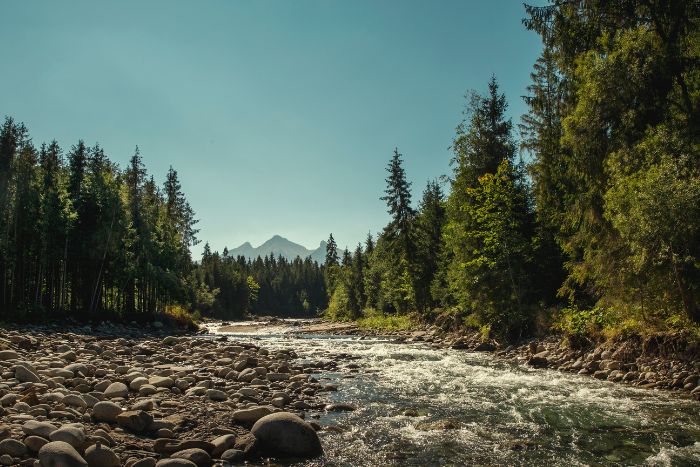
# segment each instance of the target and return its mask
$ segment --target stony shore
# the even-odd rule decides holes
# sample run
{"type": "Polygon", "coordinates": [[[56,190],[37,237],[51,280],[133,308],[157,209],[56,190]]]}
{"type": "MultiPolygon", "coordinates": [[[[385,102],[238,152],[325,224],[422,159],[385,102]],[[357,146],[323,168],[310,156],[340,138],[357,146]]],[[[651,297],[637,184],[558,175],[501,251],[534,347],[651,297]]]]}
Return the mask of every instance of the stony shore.
{"type": "Polygon", "coordinates": [[[504,346],[495,341],[483,341],[479,333],[457,329],[450,323],[435,324],[419,329],[404,331],[387,331],[362,329],[353,323],[319,322],[302,327],[301,332],[390,337],[401,343],[422,343],[437,348],[449,348],[470,351],[494,352],[494,357],[529,365],[536,368],[548,368],[590,376],[599,379],[651,389],[678,391],[681,395],[700,400],[700,348],[697,342],[691,342],[681,336],[659,336],[643,339],[638,337],[614,342],[593,342],[586,339],[555,335],[527,340],[515,345],[504,346]]]}
{"type": "Polygon", "coordinates": [[[151,327],[142,328],[104,323],[98,326],[0,326],[0,465],[10,465],[115,467],[240,465],[245,461],[267,458],[305,458],[320,455],[322,448],[317,431],[324,429],[316,423],[303,421],[306,411],[333,410],[324,399],[325,393],[336,388],[318,382],[310,374],[324,368],[324,364],[296,365],[294,352],[270,351],[252,344],[233,341],[226,337],[188,336],[169,335],[169,331],[151,327]]]}

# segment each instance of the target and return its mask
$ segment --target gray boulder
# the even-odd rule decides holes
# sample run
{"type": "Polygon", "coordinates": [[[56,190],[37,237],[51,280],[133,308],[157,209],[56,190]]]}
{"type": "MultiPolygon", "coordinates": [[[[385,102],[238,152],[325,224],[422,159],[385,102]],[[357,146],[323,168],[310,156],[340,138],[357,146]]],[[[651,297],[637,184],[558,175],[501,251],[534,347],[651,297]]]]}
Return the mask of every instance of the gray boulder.
{"type": "Polygon", "coordinates": [[[264,455],[269,455],[283,457],[309,458],[321,455],[323,451],[319,437],[313,427],[296,415],[288,412],[280,412],[262,417],[253,426],[251,432],[258,442],[258,447],[264,455]]]}

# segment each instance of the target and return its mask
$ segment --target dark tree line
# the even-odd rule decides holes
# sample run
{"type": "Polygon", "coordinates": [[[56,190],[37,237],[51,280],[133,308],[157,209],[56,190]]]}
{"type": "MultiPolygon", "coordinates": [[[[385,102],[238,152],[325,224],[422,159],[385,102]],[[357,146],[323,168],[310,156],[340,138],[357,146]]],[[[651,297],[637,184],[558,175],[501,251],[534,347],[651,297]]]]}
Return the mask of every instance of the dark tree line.
{"type": "Polygon", "coordinates": [[[231,319],[240,318],[247,313],[259,315],[274,315],[288,317],[304,317],[315,316],[328,305],[323,268],[309,258],[289,260],[271,255],[264,258],[259,257],[254,260],[249,260],[241,256],[237,257],[230,256],[226,248],[220,253],[211,251],[208,245],[205,246],[201,262],[196,269],[196,282],[201,284],[197,307],[203,314],[220,318],[231,319]]]}
{"type": "Polygon", "coordinates": [[[525,26],[541,35],[544,48],[534,67],[526,101],[529,111],[518,124],[519,140],[506,114],[507,102],[493,78],[485,95],[474,93],[468,99],[464,120],[457,128],[447,197],[437,182],[429,182],[415,211],[400,154],[396,151],[388,164],[385,196],[390,222],[376,239],[326,266],[330,297],[329,316],[354,319],[370,313],[431,315],[436,309],[450,310],[484,332],[516,337],[532,331],[538,322],[551,323],[571,332],[696,328],[700,320],[700,38],[700,3],[696,0],[556,0],[546,7],[526,6],[525,26]],[[530,162],[521,163],[518,149],[530,162]]]}
{"type": "Polygon", "coordinates": [[[176,171],[171,168],[162,187],[147,174],[137,148],[127,168],[123,170],[109,160],[99,145],[87,147],[82,140],[65,152],[54,141],[35,148],[24,126],[7,117],[0,131],[0,270],[0,314],[17,319],[29,316],[57,316],[68,313],[90,317],[122,316],[132,318],[162,313],[169,307],[187,302],[191,284],[192,263],[189,248],[197,242],[194,213],[183,195],[176,171]]]}

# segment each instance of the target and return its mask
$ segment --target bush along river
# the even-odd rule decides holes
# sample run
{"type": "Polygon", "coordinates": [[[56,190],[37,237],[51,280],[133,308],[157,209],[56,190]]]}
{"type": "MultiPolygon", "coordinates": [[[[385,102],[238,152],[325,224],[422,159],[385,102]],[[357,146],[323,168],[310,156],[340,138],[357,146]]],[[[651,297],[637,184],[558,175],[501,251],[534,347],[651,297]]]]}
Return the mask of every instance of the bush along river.
{"type": "Polygon", "coordinates": [[[324,428],[320,433],[324,449],[323,457],[309,461],[304,465],[547,465],[700,465],[700,403],[682,393],[625,385],[577,374],[537,368],[489,353],[443,348],[420,342],[401,342],[391,338],[304,333],[283,325],[264,327],[248,332],[235,326],[218,328],[218,332],[230,330],[229,337],[255,342],[272,350],[293,351],[300,362],[312,362],[320,368],[313,375],[322,385],[334,389],[328,397],[339,404],[330,410],[308,411],[307,419],[316,421],[324,428]]]}

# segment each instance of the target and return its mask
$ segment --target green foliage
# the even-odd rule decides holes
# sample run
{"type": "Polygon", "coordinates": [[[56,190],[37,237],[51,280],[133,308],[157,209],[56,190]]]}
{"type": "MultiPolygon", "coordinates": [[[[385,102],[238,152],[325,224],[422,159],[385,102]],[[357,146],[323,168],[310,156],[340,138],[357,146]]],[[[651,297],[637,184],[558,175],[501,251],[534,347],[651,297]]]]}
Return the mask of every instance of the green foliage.
{"type": "Polygon", "coordinates": [[[109,160],[99,145],[89,148],[81,141],[72,147],[64,161],[61,149],[55,141],[36,150],[32,144],[25,127],[8,118],[0,130],[0,196],[2,203],[0,222],[4,234],[0,238],[0,267],[3,292],[0,296],[0,309],[11,317],[27,310],[47,316],[70,313],[88,318],[121,316],[130,319],[146,319],[175,305],[186,307],[192,294],[188,277],[191,269],[190,246],[196,242],[193,214],[182,193],[174,171],[167,176],[171,186],[165,190],[177,200],[168,208],[169,202],[146,171],[137,152],[125,171],[109,160]]]}
{"type": "Polygon", "coordinates": [[[365,316],[357,320],[359,328],[386,331],[392,331],[409,330],[415,326],[415,319],[409,315],[386,315],[374,309],[367,309],[365,312],[365,316]]]}
{"type": "Polygon", "coordinates": [[[467,189],[469,203],[462,206],[467,223],[448,223],[446,230],[446,243],[452,248],[453,258],[448,275],[453,294],[464,311],[475,315],[480,323],[507,333],[520,333],[528,321],[530,269],[533,253],[529,214],[526,202],[526,194],[518,184],[517,174],[508,161],[504,160],[494,174],[485,174],[480,178],[478,187],[467,189]]]}
{"type": "Polygon", "coordinates": [[[562,309],[556,318],[555,326],[562,331],[568,334],[575,335],[600,335],[605,329],[617,324],[619,321],[615,315],[608,309],[600,307],[596,307],[588,309],[581,309],[574,305],[562,309]]]}

